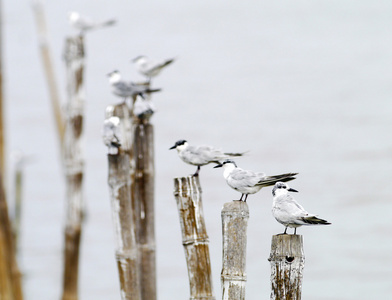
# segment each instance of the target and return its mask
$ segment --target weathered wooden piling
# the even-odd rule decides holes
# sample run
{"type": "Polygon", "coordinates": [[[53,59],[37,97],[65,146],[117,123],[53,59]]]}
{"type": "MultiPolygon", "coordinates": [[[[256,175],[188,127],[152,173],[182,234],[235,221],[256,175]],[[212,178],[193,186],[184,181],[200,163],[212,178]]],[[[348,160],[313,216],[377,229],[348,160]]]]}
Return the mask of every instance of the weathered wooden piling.
{"type": "Polygon", "coordinates": [[[66,191],[67,211],[65,228],[64,257],[63,280],[63,300],[74,300],[78,299],[78,283],[79,253],[82,228],[84,206],[82,188],[84,163],[82,154],[81,141],[83,129],[83,118],[84,96],[83,81],[84,59],[84,53],[83,36],[67,37],[64,55],[67,71],[67,83],[68,99],[66,109],[66,117],[63,147],[63,161],[66,180],[66,191]]]}
{"type": "Polygon", "coordinates": [[[209,250],[209,242],[205,224],[202,203],[202,191],[198,176],[189,176],[174,179],[174,194],[176,199],[180,220],[182,234],[182,238],[188,270],[188,274],[190,287],[190,300],[214,299],[212,282],[211,269],[209,250]]]}
{"type": "Polygon", "coordinates": [[[153,126],[149,123],[149,119],[141,119],[134,115],[132,119],[131,150],[130,156],[131,166],[131,194],[133,210],[135,214],[136,228],[136,239],[139,251],[138,255],[140,264],[141,288],[142,299],[147,300],[154,300],[157,298],[156,291],[156,256],[155,233],[154,210],[154,143],[153,126]]]}
{"type": "Polygon", "coordinates": [[[21,274],[18,267],[15,252],[11,225],[8,213],[8,210],[5,193],[3,185],[3,180],[0,173],[0,285],[0,299],[11,300],[22,300],[23,296],[21,280],[21,274]]]}
{"type": "Polygon", "coordinates": [[[301,300],[303,271],[305,259],[303,249],[303,239],[301,235],[280,234],[272,236],[271,251],[269,259],[271,266],[271,300],[278,300],[282,299],[301,300]]]}
{"type": "Polygon", "coordinates": [[[136,227],[131,198],[131,171],[129,155],[130,155],[130,113],[128,107],[124,104],[108,107],[106,114],[107,119],[111,117],[118,117],[120,121],[117,129],[112,133],[116,135],[114,147],[118,148],[116,153],[112,154],[108,153],[109,172],[108,181],[110,189],[110,193],[112,209],[112,217],[116,234],[116,257],[119,275],[121,292],[121,299],[126,300],[141,300],[140,274],[138,254],[138,249],[136,241],[136,227]]]}
{"type": "Polygon", "coordinates": [[[241,300],[245,299],[245,284],[247,279],[246,272],[246,256],[247,234],[247,227],[249,216],[249,211],[247,203],[242,201],[232,201],[224,204],[221,214],[222,220],[223,249],[222,270],[221,275],[222,297],[223,300],[241,300]]]}

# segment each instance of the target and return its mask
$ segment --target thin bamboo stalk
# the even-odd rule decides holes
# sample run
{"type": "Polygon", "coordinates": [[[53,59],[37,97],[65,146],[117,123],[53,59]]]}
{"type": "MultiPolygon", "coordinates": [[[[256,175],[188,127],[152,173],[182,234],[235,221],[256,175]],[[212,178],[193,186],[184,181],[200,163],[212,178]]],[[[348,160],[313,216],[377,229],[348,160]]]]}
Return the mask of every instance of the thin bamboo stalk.
{"type": "Polygon", "coordinates": [[[55,119],[57,131],[59,139],[60,145],[63,143],[65,131],[65,126],[61,109],[60,100],[52,62],[48,40],[47,35],[48,37],[47,30],[44,14],[43,6],[40,0],[35,0],[33,3],[33,9],[37,26],[39,45],[40,52],[45,74],[46,79],[49,91],[50,99],[52,107],[53,114],[55,119]]]}
{"type": "Polygon", "coordinates": [[[154,212],[154,157],[153,128],[148,119],[140,119],[134,116],[132,127],[132,144],[130,156],[131,166],[131,192],[133,211],[135,212],[136,232],[136,240],[138,245],[139,257],[139,264],[141,280],[141,295],[143,300],[154,300],[157,298],[156,291],[156,266],[155,235],[154,212]]]}
{"type": "Polygon", "coordinates": [[[249,216],[249,211],[247,203],[242,201],[232,201],[224,204],[221,214],[222,219],[223,253],[221,278],[222,294],[222,299],[227,300],[241,300],[245,299],[245,286],[247,278],[246,273],[246,256],[247,234],[247,227],[249,216]]]}
{"type": "Polygon", "coordinates": [[[5,132],[4,128],[3,99],[3,81],[2,52],[3,45],[2,26],[2,19],[3,21],[2,12],[2,2],[0,2],[0,171],[3,175],[4,177],[6,173],[5,158],[5,132]]]}
{"type": "Polygon", "coordinates": [[[286,299],[299,300],[301,299],[302,287],[303,271],[305,259],[303,249],[303,239],[301,235],[295,235],[281,234],[272,236],[271,251],[269,259],[271,266],[271,294],[270,299],[273,300],[286,299]]]}
{"type": "MultiPolygon", "coordinates": [[[[12,281],[9,262],[10,262],[8,253],[7,248],[7,244],[4,230],[1,229],[0,232],[0,299],[9,300],[14,300],[13,293],[12,285],[11,281],[12,281]]],[[[0,225],[3,226],[3,224],[0,225]]]]}
{"type": "Polygon", "coordinates": [[[65,228],[64,262],[63,285],[63,300],[74,300],[78,299],[78,282],[79,254],[80,242],[82,230],[83,212],[84,206],[82,190],[84,161],[82,156],[81,143],[83,124],[83,110],[84,96],[83,83],[84,55],[83,36],[72,37],[67,38],[65,52],[64,56],[67,68],[67,80],[68,100],[66,110],[66,118],[63,147],[63,160],[66,179],[67,207],[67,212],[65,228]]]}
{"type": "Polygon", "coordinates": [[[112,208],[112,216],[116,234],[116,257],[120,281],[121,295],[121,299],[126,300],[137,300],[141,299],[140,278],[138,256],[138,247],[136,241],[135,231],[136,227],[131,199],[131,190],[130,161],[129,157],[130,149],[129,137],[130,131],[130,112],[125,104],[108,107],[106,115],[107,119],[114,117],[118,117],[120,121],[117,128],[103,128],[113,134],[112,137],[116,136],[115,140],[116,154],[109,149],[108,159],[109,169],[108,183],[109,183],[112,208]]]}
{"type": "Polygon", "coordinates": [[[14,211],[12,223],[13,227],[13,233],[14,245],[16,254],[18,253],[19,247],[19,239],[21,223],[22,205],[22,198],[23,178],[23,174],[22,167],[24,164],[24,160],[25,160],[23,156],[20,156],[15,164],[14,185],[14,211]]]}
{"type": "Polygon", "coordinates": [[[174,194],[176,199],[180,220],[182,234],[182,238],[188,270],[188,274],[190,287],[190,299],[194,300],[211,299],[215,299],[213,292],[211,270],[209,250],[209,242],[205,224],[201,196],[202,192],[199,180],[199,177],[191,176],[174,179],[174,194]]]}
{"type": "MultiPolygon", "coordinates": [[[[0,250],[2,258],[7,260],[0,263],[5,265],[0,267],[0,271],[2,276],[1,281],[5,283],[4,289],[6,294],[5,295],[5,299],[12,294],[12,300],[22,300],[23,298],[21,279],[21,274],[18,267],[15,252],[11,225],[9,217],[2,176],[0,175],[0,243],[0,250]],[[9,276],[3,277],[4,266],[9,276]],[[12,293],[9,295],[9,284],[11,284],[12,293]]],[[[0,289],[1,291],[3,287],[1,285],[0,289]]]]}

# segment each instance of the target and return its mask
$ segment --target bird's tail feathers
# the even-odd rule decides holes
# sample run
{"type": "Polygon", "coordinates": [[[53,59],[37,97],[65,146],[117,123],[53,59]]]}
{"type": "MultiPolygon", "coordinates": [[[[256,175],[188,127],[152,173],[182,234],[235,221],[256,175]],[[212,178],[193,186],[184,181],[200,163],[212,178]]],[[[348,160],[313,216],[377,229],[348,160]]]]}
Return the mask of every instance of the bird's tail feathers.
{"type": "Polygon", "coordinates": [[[161,88],[156,88],[158,89],[148,89],[147,88],[146,93],[151,93],[158,92],[162,90],[161,88]]]}
{"type": "Polygon", "coordinates": [[[237,157],[242,156],[248,152],[247,150],[246,152],[238,153],[224,153],[224,155],[233,157],[237,157]]]}
{"type": "Polygon", "coordinates": [[[274,185],[278,182],[280,181],[283,182],[287,182],[296,179],[296,177],[293,177],[299,173],[285,173],[285,174],[269,176],[264,177],[262,180],[257,183],[257,185],[264,186],[269,186],[274,185]]]}
{"type": "Polygon", "coordinates": [[[101,26],[111,26],[116,24],[118,22],[114,19],[109,20],[104,22],[102,22],[101,26]]]}
{"type": "Polygon", "coordinates": [[[172,63],[173,61],[174,63],[174,57],[173,59],[169,59],[165,61],[162,63],[161,67],[164,67],[172,63]]]}
{"type": "Polygon", "coordinates": [[[328,225],[332,224],[323,219],[321,219],[315,216],[310,216],[306,217],[302,217],[301,220],[307,224],[312,225],[328,225]]]}

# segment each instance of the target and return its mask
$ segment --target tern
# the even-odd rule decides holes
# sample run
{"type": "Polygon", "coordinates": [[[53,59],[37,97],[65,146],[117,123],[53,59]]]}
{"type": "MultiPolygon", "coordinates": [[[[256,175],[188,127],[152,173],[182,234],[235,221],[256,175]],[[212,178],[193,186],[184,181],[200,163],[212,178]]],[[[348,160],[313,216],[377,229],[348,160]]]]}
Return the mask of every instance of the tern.
{"type": "Polygon", "coordinates": [[[68,16],[69,24],[74,28],[78,30],[82,33],[91,30],[108,26],[114,25],[117,21],[113,19],[105,21],[99,22],[94,21],[88,17],[80,15],[78,12],[73,11],[68,14],[68,16]]]}
{"type": "Polygon", "coordinates": [[[278,175],[268,176],[264,173],[260,172],[255,172],[237,167],[236,163],[232,159],[228,159],[219,164],[213,168],[224,167],[223,177],[225,178],[228,185],[235,190],[241,193],[241,198],[237,201],[242,201],[246,202],[247,198],[249,194],[254,194],[260,191],[261,188],[274,185],[277,181],[284,181],[282,182],[293,180],[298,173],[289,173],[278,175]],[[245,197],[243,201],[244,195],[245,197]]]}
{"type": "Polygon", "coordinates": [[[288,192],[299,192],[294,189],[289,187],[286,183],[282,182],[277,182],[272,190],[273,200],[272,213],[277,221],[285,226],[285,230],[283,234],[287,234],[286,233],[288,227],[294,228],[294,234],[296,234],[296,228],[305,225],[328,225],[332,224],[325,220],[319,218],[315,215],[307,212],[288,192]]]}
{"type": "Polygon", "coordinates": [[[117,148],[121,147],[121,143],[119,137],[118,138],[119,132],[120,118],[116,116],[112,116],[104,121],[103,128],[103,138],[104,144],[110,148],[112,147],[117,148]]]}
{"type": "Polygon", "coordinates": [[[197,169],[193,176],[198,176],[200,169],[200,167],[208,164],[213,163],[220,164],[220,160],[221,161],[230,157],[236,157],[241,156],[245,153],[227,153],[220,150],[211,146],[204,145],[202,146],[190,146],[186,140],[179,140],[168,150],[176,149],[180,158],[186,163],[197,166],[197,169]]]}
{"type": "Polygon", "coordinates": [[[145,56],[138,56],[131,61],[136,65],[137,71],[146,77],[150,83],[152,77],[154,77],[158,75],[162,70],[164,68],[170,64],[174,61],[174,58],[168,59],[166,59],[162,61],[156,62],[152,60],[145,56]]]}
{"type": "Polygon", "coordinates": [[[126,98],[133,97],[139,95],[144,99],[146,93],[151,93],[161,91],[161,89],[150,89],[148,86],[144,85],[137,84],[133,82],[128,82],[121,79],[120,71],[116,70],[108,74],[109,78],[109,82],[111,85],[113,93],[118,96],[124,98],[125,103],[126,98]]]}

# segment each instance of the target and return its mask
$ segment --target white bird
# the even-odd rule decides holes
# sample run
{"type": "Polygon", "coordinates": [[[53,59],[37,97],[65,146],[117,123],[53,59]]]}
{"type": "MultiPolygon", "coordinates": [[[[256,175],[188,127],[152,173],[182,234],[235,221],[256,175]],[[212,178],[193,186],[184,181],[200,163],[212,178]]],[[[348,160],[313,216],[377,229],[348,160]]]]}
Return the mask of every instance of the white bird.
{"type": "Polygon", "coordinates": [[[132,61],[136,66],[138,72],[147,77],[148,81],[150,82],[152,77],[154,77],[158,75],[162,70],[164,68],[170,64],[174,61],[174,58],[168,59],[166,59],[162,61],[154,61],[145,56],[139,56],[135,58],[132,61]]]}
{"type": "Polygon", "coordinates": [[[103,141],[105,145],[109,147],[109,153],[114,154],[118,153],[118,149],[121,145],[121,142],[119,136],[119,127],[120,121],[119,117],[115,116],[113,116],[106,119],[104,120],[103,129],[102,136],[103,134],[103,141]]]}
{"type": "Polygon", "coordinates": [[[237,167],[236,163],[232,160],[228,159],[213,168],[223,167],[224,169],[223,176],[226,180],[227,184],[232,188],[242,194],[239,200],[241,202],[245,194],[245,198],[243,201],[246,202],[248,195],[257,193],[261,188],[273,185],[279,181],[288,181],[293,180],[298,173],[289,173],[278,175],[268,176],[264,173],[260,172],[255,172],[237,167]]]}
{"type": "Polygon", "coordinates": [[[146,99],[144,100],[140,98],[139,98],[135,101],[134,105],[133,110],[134,115],[138,117],[140,119],[148,119],[153,115],[155,111],[155,107],[150,99],[146,99]]]}
{"type": "Polygon", "coordinates": [[[220,164],[220,161],[226,159],[230,157],[236,157],[241,156],[245,153],[227,153],[220,150],[211,146],[190,146],[186,140],[179,140],[170,149],[176,149],[180,158],[186,163],[197,166],[197,171],[192,176],[198,176],[201,167],[210,163],[220,164]]]}
{"type": "Polygon", "coordinates": [[[82,33],[91,30],[108,26],[114,25],[117,21],[113,19],[105,21],[100,22],[94,21],[88,17],[84,16],[81,16],[78,12],[72,11],[74,12],[69,12],[68,15],[69,24],[74,28],[82,33]]]}
{"type": "Polygon", "coordinates": [[[318,218],[316,215],[308,213],[288,192],[298,192],[298,191],[289,187],[286,183],[282,182],[277,182],[272,190],[273,200],[272,213],[277,221],[285,226],[285,230],[283,234],[287,234],[286,233],[288,227],[294,228],[294,234],[296,234],[296,228],[305,225],[328,225],[332,224],[325,220],[318,218]]]}
{"type": "Polygon", "coordinates": [[[144,85],[140,85],[133,82],[128,82],[121,79],[121,76],[119,71],[115,70],[116,71],[113,71],[108,74],[109,78],[109,82],[112,88],[112,92],[116,95],[123,98],[125,103],[126,98],[132,97],[138,95],[140,95],[144,100],[146,92],[147,93],[151,93],[161,91],[161,89],[150,89],[148,86],[144,85]]]}

